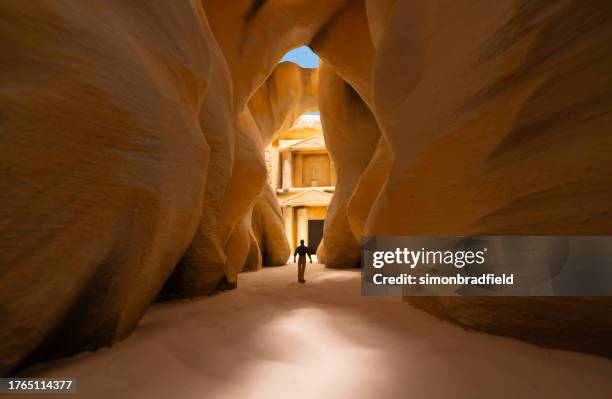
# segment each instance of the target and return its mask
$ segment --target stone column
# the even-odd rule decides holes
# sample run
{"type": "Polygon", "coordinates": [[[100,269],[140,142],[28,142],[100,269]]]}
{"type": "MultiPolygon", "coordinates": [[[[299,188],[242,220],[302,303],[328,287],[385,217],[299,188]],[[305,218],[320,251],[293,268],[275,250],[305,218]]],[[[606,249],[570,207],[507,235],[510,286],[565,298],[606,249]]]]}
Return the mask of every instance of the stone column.
{"type": "Polygon", "coordinates": [[[293,240],[293,207],[288,206],[283,208],[282,209],[283,217],[286,237],[289,244],[291,251],[292,255],[295,248],[293,240]]]}
{"type": "Polygon", "coordinates": [[[295,175],[294,183],[294,187],[304,187],[303,176],[302,159],[302,155],[298,153],[299,154],[295,154],[294,165],[294,177],[295,175]]]}
{"type": "Polygon", "coordinates": [[[292,178],[293,173],[292,168],[292,155],[291,151],[282,151],[282,190],[286,190],[293,187],[292,178]]]}
{"type": "Polygon", "coordinates": [[[303,239],[307,245],[308,243],[308,226],[307,207],[299,207],[297,210],[297,241],[296,245],[299,245],[299,240],[303,239]]]}

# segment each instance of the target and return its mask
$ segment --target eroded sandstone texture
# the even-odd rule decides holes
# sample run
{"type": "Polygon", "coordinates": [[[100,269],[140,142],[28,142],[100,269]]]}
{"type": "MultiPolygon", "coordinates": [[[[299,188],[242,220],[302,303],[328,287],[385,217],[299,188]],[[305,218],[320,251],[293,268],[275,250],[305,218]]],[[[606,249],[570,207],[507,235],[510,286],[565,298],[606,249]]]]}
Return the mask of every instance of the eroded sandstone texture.
{"type": "Polygon", "coordinates": [[[612,215],[609,211],[612,164],[608,155],[612,140],[607,128],[611,119],[612,81],[603,75],[612,65],[611,41],[612,27],[607,21],[611,7],[603,3],[508,1],[492,3],[474,1],[459,7],[445,1],[424,3],[398,1],[379,45],[374,76],[374,110],[383,133],[396,155],[388,180],[369,217],[366,232],[377,234],[607,234],[612,232],[612,215]],[[402,57],[396,60],[391,55],[404,48],[402,57]]]}
{"type": "MultiPolygon", "coordinates": [[[[307,69],[290,62],[284,62],[277,65],[275,69],[264,83],[253,95],[248,103],[248,107],[258,128],[262,141],[261,151],[277,138],[280,133],[290,128],[297,119],[304,113],[317,110],[319,97],[319,76],[318,69],[307,69]]],[[[271,186],[266,184],[253,209],[252,222],[253,232],[260,250],[263,264],[269,266],[284,265],[290,255],[290,247],[285,234],[285,229],[278,200],[271,186]]]]}
{"type": "Polygon", "coordinates": [[[354,267],[360,264],[359,238],[354,235],[349,222],[348,202],[354,192],[359,179],[367,166],[376,148],[380,135],[376,121],[366,105],[354,89],[325,64],[321,67],[321,91],[320,95],[321,117],[326,144],[335,165],[338,178],[335,192],[329,207],[324,230],[324,240],[317,250],[318,260],[332,267],[354,267]],[[350,151],[346,148],[350,142],[350,151]]]}
{"type": "MultiPolygon", "coordinates": [[[[0,319],[0,374],[5,374],[26,359],[63,355],[108,344],[129,334],[191,243],[202,213],[209,148],[198,117],[201,109],[212,106],[211,98],[225,96],[217,82],[230,78],[211,34],[202,18],[202,8],[195,2],[148,2],[144,14],[141,3],[118,1],[107,2],[7,1],[0,3],[0,131],[0,239],[0,319]]],[[[223,123],[221,113],[215,123],[223,123]]]]}
{"type": "MultiPolygon", "coordinates": [[[[0,1],[0,320],[0,374],[6,374],[22,363],[104,346],[127,336],[157,294],[185,297],[212,293],[220,286],[234,286],[240,271],[259,269],[263,263],[282,264],[288,251],[274,194],[267,185],[263,148],[297,117],[319,104],[329,149],[338,173],[338,184],[326,226],[321,258],[330,266],[352,266],[358,262],[361,235],[575,234],[612,234],[612,135],[608,134],[612,120],[612,7],[608,2],[505,0],[498,1],[320,0],[204,0],[127,2],[116,0],[82,2],[36,1],[0,1]],[[277,63],[289,49],[308,43],[325,61],[322,74],[277,63]]],[[[610,354],[608,301],[603,299],[422,298],[413,302],[425,310],[469,326],[553,346],[610,354]]]]}
{"type": "MultiPolygon", "coordinates": [[[[377,45],[377,56],[373,78],[373,109],[383,134],[395,155],[390,174],[368,217],[365,234],[416,235],[523,234],[610,234],[612,230],[612,163],[609,156],[612,144],[609,127],[612,120],[612,81],[606,71],[612,69],[612,7],[606,2],[471,1],[460,5],[450,1],[415,2],[398,0],[390,13],[384,13],[376,26],[385,25],[377,45]]],[[[603,337],[609,333],[611,324],[608,299],[468,298],[421,298],[410,300],[427,310],[468,326],[550,345],[610,354],[610,345],[603,337]]]]}

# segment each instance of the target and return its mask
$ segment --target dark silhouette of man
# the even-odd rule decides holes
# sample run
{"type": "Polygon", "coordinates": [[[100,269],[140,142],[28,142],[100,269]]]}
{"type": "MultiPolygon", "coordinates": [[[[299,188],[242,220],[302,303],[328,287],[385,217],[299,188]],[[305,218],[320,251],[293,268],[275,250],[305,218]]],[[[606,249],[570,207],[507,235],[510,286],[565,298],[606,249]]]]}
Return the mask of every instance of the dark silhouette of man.
{"type": "Polygon", "coordinates": [[[304,239],[300,240],[300,245],[296,249],[294,253],[294,264],[296,259],[296,255],[299,255],[298,260],[298,282],[305,283],[304,277],[306,264],[306,255],[310,260],[311,265],[312,262],[311,252],[308,247],[304,245],[304,239]]]}

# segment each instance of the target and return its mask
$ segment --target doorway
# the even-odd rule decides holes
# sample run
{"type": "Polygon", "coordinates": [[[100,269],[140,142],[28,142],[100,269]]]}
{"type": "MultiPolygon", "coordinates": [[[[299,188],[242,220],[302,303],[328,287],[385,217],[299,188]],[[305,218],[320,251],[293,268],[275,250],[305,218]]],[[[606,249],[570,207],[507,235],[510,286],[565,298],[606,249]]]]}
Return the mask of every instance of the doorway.
{"type": "Polygon", "coordinates": [[[324,220],[320,220],[308,220],[308,246],[311,251],[316,252],[319,245],[323,236],[324,220]]]}

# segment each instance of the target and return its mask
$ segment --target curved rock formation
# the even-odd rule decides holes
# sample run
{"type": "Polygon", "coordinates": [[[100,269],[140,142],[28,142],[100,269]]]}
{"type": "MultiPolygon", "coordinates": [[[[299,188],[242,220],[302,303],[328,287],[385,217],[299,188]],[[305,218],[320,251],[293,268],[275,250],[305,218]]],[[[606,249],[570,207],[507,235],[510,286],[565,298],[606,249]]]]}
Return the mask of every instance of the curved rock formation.
{"type": "Polygon", "coordinates": [[[385,30],[394,7],[397,0],[365,0],[366,13],[368,26],[371,40],[376,49],[385,30]]]}
{"type": "Polygon", "coordinates": [[[394,156],[385,138],[381,136],[376,145],[375,150],[367,166],[360,177],[347,204],[347,214],[351,230],[354,235],[356,240],[360,241],[365,234],[364,230],[371,208],[382,189],[393,163],[394,156]]]}
{"type": "Polygon", "coordinates": [[[260,249],[252,227],[252,208],[249,208],[248,212],[240,222],[234,229],[225,247],[230,263],[235,273],[239,273],[243,271],[255,271],[262,268],[262,257],[260,249]]]}
{"type": "Polygon", "coordinates": [[[356,91],[327,66],[323,63],[321,70],[320,112],[326,144],[336,169],[337,177],[336,189],[328,210],[324,230],[324,239],[317,251],[318,260],[330,267],[352,267],[359,266],[360,259],[359,242],[351,230],[347,207],[348,202],[354,192],[357,182],[367,166],[373,154],[380,136],[377,124],[371,113],[356,91]],[[349,142],[350,150],[346,149],[349,142]]]}
{"type": "MultiPolygon", "coordinates": [[[[226,251],[225,246],[230,245],[233,251],[239,249],[243,251],[253,246],[251,240],[255,236],[254,232],[247,234],[241,230],[233,234],[238,225],[244,226],[243,218],[248,218],[256,198],[259,203],[259,211],[275,218],[274,203],[266,202],[269,197],[259,195],[263,187],[264,165],[259,154],[263,154],[263,147],[269,144],[273,134],[284,126],[289,126],[302,113],[316,107],[316,95],[318,91],[318,76],[316,72],[300,68],[291,63],[280,63],[271,75],[257,92],[251,93],[261,82],[257,80],[275,65],[263,56],[251,60],[243,58],[252,51],[268,51],[268,47],[277,45],[280,41],[258,42],[247,45],[248,37],[242,36],[245,30],[226,32],[228,19],[246,29],[261,29],[262,25],[251,28],[255,16],[243,18],[249,11],[245,2],[232,4],[233,8],[226,2],[204,1],[213,28],[229,61],[229,67],[237,73],[233,76],[236,107],[230,109],[241,115],[239,126],[227,125],[225,118],[218,118],[215,113],[228,114],[227,102],[232,100],[231,86],[222,81],[212,83],[222,86],[223,92],[212,100],[211,114],[202,114],[201,120],[211,126],[202,128],[211,145],[211,155],[202,220],[193,243],[164,288],[163,295],[187,297],[212,293],[224,279],[233,285],[237,282],[237,272],[243,269],[242,258],[226,251]],[[230,58],[236,48],[247,53],[230,58]],[[251,63],[253,69],[258,71],[250,74],[246,63],[251,63]],[[223,13],[224,23],[219,25],[219,13],[223,13]],[[253,94],[247,109],[243,103],[253,94]],[[238,244],[239,237],[246,241],[238,244]]],[[[280,258],[288,258],[289,246],[279,243],[267,249],[260,248],[276,264],[280,258]]],[[[304,24],[329,12],[321,7],[304,20],[304,24]]],[[[257,233],[284,240],[282,230],[257,233]]],[[[270,23],[269,16],[278,15],[278,10],[272,10],[270,14],[266,13],[264,21],[270,23]]],[[[279,221],[271,220],[267,228],[276,229],[279,221]]],[[[295,11],[303,10],[301,4],[295,11]]]]}
{"type": "Polygon", "coordinates": [[[188,249],[163,288],[161,298],[188,297],[213,293],[225,277],[235,280],[235,276],[225,253],[225,240],[221,235],[219,218],[222,202],[232,171],[237,130],[236,117],[233,112],[231,79],[226,62],[219,48],[214,46],[215,58],[219,61],[211,64],[211,68],[216,78],[210,81],[208,90],[213,94],[205,97],[199,116],[201,129],[210,147],[210,153],[206,176],[206,182],[202,212],[197,231],[188,249]]]}
{"type": "Polygon", "coordinates": [[[375,58],[376,51],[371,41],[365,5],[364,1],[348,1],[327,23],[310,42],[310,46],[324,62],[348,83],[352,86],[365,102],[370,106],[372,94],[372,87],[371,80],[373,63],[375,58]]]}
{"type": "Polygon", "coordinates": [[[498,335],[509,336],[549,348],[558,348],[595,354],[612,358],[612,346],[609,342],[609,338],[612,333],[612,321],[609,310],[611,302],[608,298],[586,297],[494,297],[411,297],[404,299],[416,307],[440,318],[471,328],[498,335]]]}
{"type": "MultiPolygon", "coordinates": [[[[232,74],[234,93],[234,108],[241,115],[248,114],[252,117],[247,103],[272,72],[283,55],[292,48],[308,42],[347,0],[335,0],[323,2],[313,1],[296,2],[289,4],[271,1],[242,1],[230,2],[218,0],[203,0],[202,2],[216,38],[224,54],[232,74]]],[[[238,220],[251,211],[254,204],[253,199],[259,198],[264,184],[260,177],[266,173],[258,157],[263,155],[263,145],[247,143],[243,153],[243,159],[238,158],[240,143],[236,147],[236,157],[234,163],[234,173],[228,187],[225,199],[226,209],[220,213],[222,235],[224,230],[230,234],[238,220]],[[252,171],[256,170],[257,179],[252,179],[252,171]]],[[[263,139],[268,140],[272,131],[266,123],[261,123],[267,127],[263,130],[263,139]]],[[[315,87],[311,80],[299,82],[303,87],[306,82],[309,87],[315,87]]],[[[256,95],[252,105],[257,112],[258,97],[256,95]]],[[[280,67],[278,75],[282,78],[284,67],[280,67]]],[[[271,232],[267,235],[279,237],[278,232],[271,232]]],[[[262,209],[274,205],[270,203],[261,205],[262,209]]],[[[274,228],[277,223],[273,222],[267,227],[274,228]]],[[[277,253],[272,258],[281,257],[282,253],[277,253]]],[[[227,277],[230,281],[235,280],[235,276],[227,277]]],[[[264,97],[272,93],[261,92],[264,97]]],[[[241,269],[241,266],[235,265],[233,269],[241,269]]],[[[258,142],[251,137],[250,142],[258,142]]],[[[246,247],[246,243],[242,243],[241,248],[246,247]]]]}
{"type": "Polygon", "coordinates": [[[322,75],[321,90],[321,115],[326,131],[326,142],[338,174],[336,189],[326,220],[324,237],[317,251],[318,259],[330,267],[353,267],[358,265],[360,257],[359,244],[369,209],[382,185],[389,170],[389,158],[384,156],[371,159],[380,136],[376,120],[369,108],[372,100],[371,74],[376,52],[371,40],[365,2],[353,0],[342,7],[309,44],[325,62],[325,68],[329,70],[322,75]],[[370,162],[364,182],[377,184],[355,191],[356,185],[370,162]],[[351,150],[347,151],[346,143],[350,143],[351,150]],[[349,199],[353,204],[353,208],[348,208],[349,199]],[[332,78],[334,72],[339,76],[332,78]],[[358,214],[352,215],[354,209],[358,214]]]}
{"type": "Polygon", "coordinates": [[[241,0],[229,2],[225,0],[201,0],[216,38],[224,53],[231,71],[234,87],[234,101],[237,110],[242,110],[247,104],[253,94],[264,82],[272,72],[284,54],[293,48],[309,43],[319,31],[336,13],[343,5],[352,0],[305,0],[289,2],[266,0],[241,0]]]}
{"type": "MultiPolygon", "coordinates": [[[[240,129],[236,141],[234,163],[231,177],[226,190],[221,208],[220,219],[220,230],[222,239],[226,246],[232,241],[237,241],[238,237],[231,237],[234,233],[246,240],[242,243],[233,243],[232,248],[251,249],[252,231],[247,234],[243,231],[246,225],[251,231],[251,212],[266,183],[267,175],[263,151],[263,146],[258,128],[249,110],[245,109],[240,118],[240,129]],[[242,228],[237,231],[234,230],[238,224],[242,224],[242,228]]],[[[229,261],[230,270],[226,271],[226,279],[233,284],[237,282],[236,274],[244,268],[244,264],[229,261]]],[[[226,254],[229,254],[226,248],[226,254]]],[[[242,259],[238,257],[234,259],[242,259]]]]}
{"type": "MultiPolygon", "coordinates": [[[[609,155],[612,145],[612,137],[607,131],[611,121],[612,80],[604,77],[612,67],[612,27],[607,22],[612,13],[609,4],[574,1],[560,2],[504,1],[492,3],[470,2],[457,7],[451,1],[419,2],[397,0],[378,43],[373,86],[373,107],[382,132],[396,156],[388,179],[369,216],[365,232],[372,235],[569,234],[599,235],[612,233],[612,166],[609,155]]],[[[469,326],[553,346],[604,353],[610,347],[603,338],[612,323],[608,317],[594,316],[611,303],[608,299],[468,298],[409,298],[411,302],[434,313],[469,326]],[[590,336],[594,341],[588,343],[579,337],[590,336]]]]}
{"type": "Polygon", "coordinates": [[[595,6],[573,1],[555,4],[508,1],[486,7],[475,2],[459,10],[444,2],[417,3],[398,0],[379,46],[374,77],[374,108],[383,133],[397,154],[388,180],[371,213],[366,231],[371,234],[461,235],[480,234],[603,234],[611,232],[609,161],[608,151],[612,146],[612,137],[605,131],[611,115],[604,111],[610,97],[612,81],[597,79],[612,63],[608,50],[612,29],[602,16],[607,13],[595,6]],[[401,48],[405,55],[398,60],[390,57],[401,48]],[[562,32],[577,32],[571,37],[562,32]]]}
{"type": "Polygon", "coordinates": [[[291,254],[291,250],[285,234],[285,228],[278,200],[270,185],[266,185],[253,210],[252,223],[253,231],[261,254],[263,265],[270,266],[285,265],[291,254]]]}
{"type": "Polygon", "coordinates": [[[149,3],[144,14],[140,4],[115,1],[102,7],[92,2],[69,3],[50,1],[30,2],[3,2],[1,6],[0,119],[1,176],[0,181],[1,293],[0,374],[5,374],[24,360],[70,354],[80,350],[107,345],[128,335],[162,286],[194,236],[201,214],[209,148],[197,117],[209,97],[224,95],[213,90],[212,81],[228,79],[214,42],[196,2],[149,3]]]}
{"type": "MultiPolygon", "coordinates": [[[[283,62],[278,65],[264,83],[251,98],[248,107],[258,127],[263,147],[267,147],[270,143],[278,138],[278,134],[290,128],[297,119],[304,113],[318,109],[319,79],[318,69],[302,68],[292,62],[283,62]]],[[[257,239],[264,265],[272,266],[285,264],[290,255],[291,250],[286,238],[284,225],[278,201],[272,187],[268,184],[258,199],[253,212],[253,224],[254,234],[257,239]]]]}
{"type": "Polygon", "coordinates": [[[259,129],[263,146],[267,147],[272,141],[276,140],[279,133],[290,128],[297,119],[304,113],[319,110],[319,69],[303,68],[291,62],[284,62],[278,64],[269,77],[253,95],[248,103],[248,107],[259,129]]]}
{"type": "MultiPolygon", "coordinates": [[[[260,201],[259,210],[274,218],[277,212],[268,208],[278,206],[269,202],[269,197],[258,195],[264,187],[262,177],[265,172],[262,161],[263,147],[270,142],[274,133],[285,126],[289,126],[301,114],[315,108],[318,90],[318,76],[316,72],[298,67],[291,63],[280,63],[257,92],[252,93],[262,75],[270,73],[265,69],[274,65],[266,58],[245,59],[251,51],[269,52],[276,46],[286,43],[278,58],[288,49],[290,42],[281,40],[250,43],[250,37],[244,35],[247,30],[268,29],[273,17],[279,17],[278,9],[269,10],[255,19],[255,10],[247,8],[247,3],[234,3],[233,8],[215,1],[204,1],[212,26],[226,56],[230,68],[236,72],[233,76],[235,109],[241,116],[234,150],[233,126],[213,126],[203,130],[212,144],[212,150],[209,175],[212,179],[207,187],[202,221],[191,246],[164,288],[164,295],[175,296],[191,296],[212,293],[224,279],[234,285],[237,281],[237,272],[243,269],[241,258],[234,255],[228,260],[229,253],[224,247],[231,244],[233,250],[250,248],[252,237],[264,235],[284,240],[283,231],[272,231],[246,234],[242,231],[233,232],[238,225],[244,226],[243,218],[248,218],[256,201],[260,201]],[[228,20],[244,27],[227,33],[228,20]],[[224,22],[221,26],[218,21],[219,13],[223,13],[224,22]],[[252,95],[252,99],[245,109],[244,101],[252,95]],[[240,236],[246,242],[236,243],[240,236]],[[238,51],[239,56],[234,56],[234,51],[238,51]]],[[[333,12],[335,5],[331,4],[311,9],[302,22],[305,26],[323,22],[333,12]]],[[[288,259],[288,246],[280,243],[268,249],[260,248],[275,263],[282,258],[288,259]]],[[[231,93],[226,93],[228,85],[221,83],[225,91],[215,104],[226,110],[226,102],[232,99],[231,93]]],[[[271,220],[267,228],[277,229],[279,220],[271,220]]],[[[302,12],[304,5],[296,5],[295,12],[302,12]]],[[[296,31],[295,35],[303,35],[304,31],[296,31]]],[[[212,114],[204,117],[217,118],[212,114]]]]}

